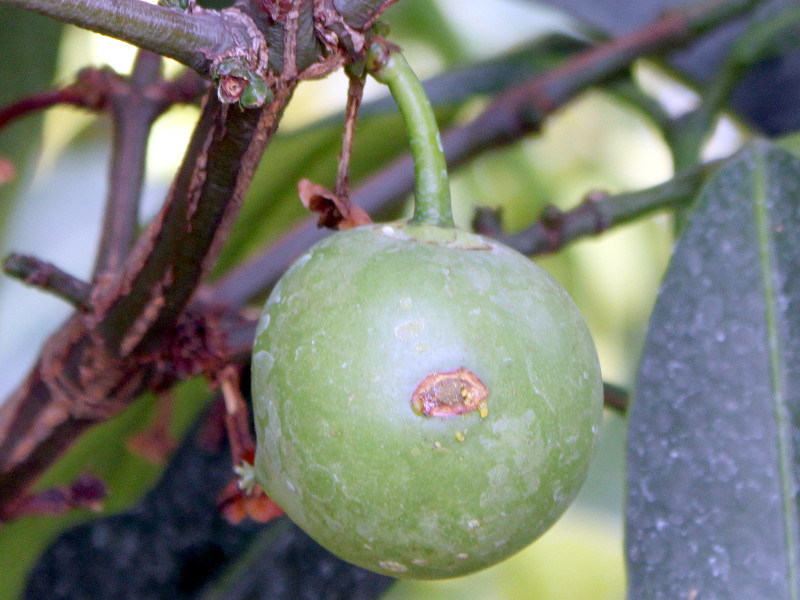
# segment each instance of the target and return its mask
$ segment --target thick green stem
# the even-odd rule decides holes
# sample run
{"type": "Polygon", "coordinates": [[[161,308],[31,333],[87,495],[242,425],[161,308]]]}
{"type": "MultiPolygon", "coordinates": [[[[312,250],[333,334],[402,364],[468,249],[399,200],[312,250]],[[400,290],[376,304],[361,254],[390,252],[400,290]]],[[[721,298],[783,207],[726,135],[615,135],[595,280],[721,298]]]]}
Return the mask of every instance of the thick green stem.
{"type": "Polygon", "coordinates": [[[446,161],[438,128],[433,110],[421,83],[401,53],[390,51],[383,40],[378,39],[369,47],[367,62],[369,71],[378,81],[387,85],[401,112],[408,132],[415,171],[415,206],[412,223],[434,225],[454,228],[451,205],[450,192],[446,161]]]}

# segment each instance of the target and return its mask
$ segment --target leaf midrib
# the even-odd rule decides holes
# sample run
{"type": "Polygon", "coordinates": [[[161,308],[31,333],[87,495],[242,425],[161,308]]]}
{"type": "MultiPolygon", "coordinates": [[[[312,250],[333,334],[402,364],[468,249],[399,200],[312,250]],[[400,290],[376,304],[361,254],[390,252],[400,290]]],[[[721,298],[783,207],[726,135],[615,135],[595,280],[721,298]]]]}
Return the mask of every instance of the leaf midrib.
{"type": "Polygon", "coordinates": [[[767,204],[768,184],[765,168],[765,154],[768,150],[763,146],[759,146],[754,153],[755,163],[753,189],[753,205],[764,291],[767,346],[770,370],[770,379],[777,436],[779,468],[784,525],[784,539],[787,555],[787,574],[790,600],[800,600],[800,574],[798,570],[798,515],[793,492],[793,468],[791,438],[791,427],[785,393],[783,365],[781,358],[781,341],[777,326],[778,318],[775,283],[773,274],[776,261],[770,232],[771,226],[767,204]]]}

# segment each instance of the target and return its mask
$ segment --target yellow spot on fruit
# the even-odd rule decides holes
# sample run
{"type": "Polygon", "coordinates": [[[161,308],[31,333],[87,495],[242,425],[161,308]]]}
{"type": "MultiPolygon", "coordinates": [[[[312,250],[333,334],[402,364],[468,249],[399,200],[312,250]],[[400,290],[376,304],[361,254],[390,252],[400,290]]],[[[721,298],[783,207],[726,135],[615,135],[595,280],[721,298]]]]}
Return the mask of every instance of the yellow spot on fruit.
{"type": "Polygon", "coordinates": [[[487,417],[489,413],[488,404],[486,400],[482,400],[478,405],[477,409],[479,414],[481,418],[485,418],[487,417]]]}

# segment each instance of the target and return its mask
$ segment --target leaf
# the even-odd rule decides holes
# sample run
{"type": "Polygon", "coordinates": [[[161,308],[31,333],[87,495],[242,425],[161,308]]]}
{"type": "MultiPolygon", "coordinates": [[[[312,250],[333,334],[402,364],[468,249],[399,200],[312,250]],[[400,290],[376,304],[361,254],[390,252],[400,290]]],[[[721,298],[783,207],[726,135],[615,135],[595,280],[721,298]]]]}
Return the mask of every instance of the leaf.
{"type": "MultiPolygon", "coordinates": [[[[800,128],[800,56],[794,51],[754,67],[737,87],[730,100],[734,108],[768,135],[787,133],[800,128]]],[[[546,4],[562,10],[582,22],[586,26],[612,36],[629,34],[646,26],[670,10],[698,3],[698,0],[605,0],[601,3],[594,0],[545,0],[546,4]]],[[[742,19],[720,27],[690,45],[688,49],[673,52],[669,60],[693,80],[707,82],[713,78],[730,49],[732,43],[746,26],[742,19]]],[[[756,15],[748,18],[762,21],[769,15],[793,5],[795,0],[770,0],[758,4],[756,15]]]]}
{"type": "MultiPolygon", "coordinates": [[[[55,68],[55,61],[61,37],[62,25],[35,14],[0,3],[0,21],[3,33],[0,37],[0,55],[3,61],[0,91],[0,107],[26,95],[45,90],[50,86],[55,68]],[[35,53],[29,50],[35,48],[35,53]]],[[[28,118],[12,125],[0,132],[0,158],[10,161],[17,173],[16,179],[0,187],[0,232],[2,231],[11,199],[16,191],[31,151],[39,136],[42,118],[28,118]]]]}
{"type": "Polygon", "coordinates": [[[654,310],[644,349],[629,424],[627,539],[630,597],[668,600],[745,598],[755,600],[796,599],[800,585],[800,536],[797,493],[800,488],[800,229],[800,160],[760,140],[729,161],[710,181],[673,256],[654,310]]]}
{"type": "MultiPolygon", "coordinates": [[[[139,400],[119,416],[92,429],[76,443],[44,477],[36,489],[46,489],[53,486],[70,484],[83,473],[90,473],[100,478],[107,487],[108,495],[104,503],[104,511],[108,513],[125,509],[142,496],[145,490],[155,481],[163,467],[152,464],[128,451],[127,442],[130,436],[150,425],[156,412],[155,399],[151,396],[139,400]]],[[[13,556],[14,560],[4,560],[0,574],[0,597],[18,598],[26,575],[35,559],[58,532],[94,515],[84,510],[77,510],[58,517],[29,517],[0,526],[0,556],[13,556]]],[[[178,437],[184,433],[204,405],[201,399],[206,395],[204,382],[195,380],[177,388],[171,431],[178,437]]]]}
{"type": "Polygon", "coordinates": [[[337,196],[334,192],[305,178],[298,181],[298,194],[304,206],[310,211],[318,214],[318,227],[326,227],[332,229],[344,230],[372,223],[371,219],[363,209],[357,205],[351,203],[348,199],[337,196]]]}
{"type": "Polygon", "coordinates": [[[203,414],[174,455],[156,486],[138,503],[126,511],[87,522],[62,533],[42,555],[33,569],[23,599],[56,598],[62,600],[122,599],[141,600],[177,600],[200,598],[219,600],[321,598],[363,600],[374,600],[393,582],[390,578],[366,571],[334,557],[283,517],[265,525],[246,520],[235,526],[224,519],[216,506],[221,493],[233,476],[230,453],[222,425],[221,402],[203,414]]]}

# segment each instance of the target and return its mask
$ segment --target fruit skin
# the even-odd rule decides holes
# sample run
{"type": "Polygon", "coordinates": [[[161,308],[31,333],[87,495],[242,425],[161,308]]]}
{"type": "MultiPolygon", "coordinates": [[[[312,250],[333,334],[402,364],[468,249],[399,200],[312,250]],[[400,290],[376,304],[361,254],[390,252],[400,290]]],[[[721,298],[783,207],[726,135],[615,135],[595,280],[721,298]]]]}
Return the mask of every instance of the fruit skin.
{"type": "Polygon", "coordinates": [[[485,568],[522,549],[552,525],[572,501],[585,478],[602,414],[602,383],[595,349],[584,321],[566,291],[542,269],[517,252],[483,237],[454,230],[400,223],[359,227],[327,238],[303,255],[280,280],[265,305],[253,353],[252,387],[257,438],[256,479],[296,523],[329,550],[358,565],[393,576],[423,579],[454,577],[485,568]],[[443,417],[419,415],[412,410],[411,397],[419,383],[432,373],[453,371],[468,368],[488,389],[488,414],[479,410],[443,417]]]}

